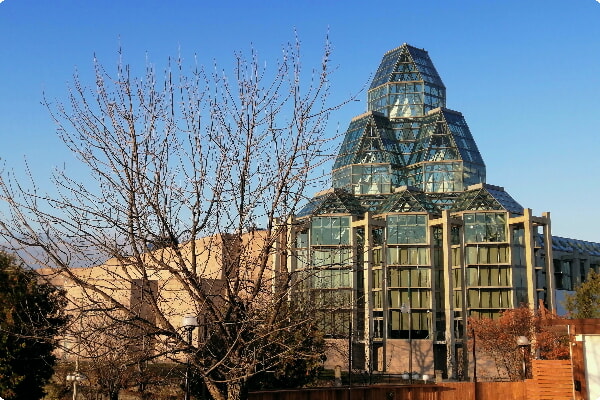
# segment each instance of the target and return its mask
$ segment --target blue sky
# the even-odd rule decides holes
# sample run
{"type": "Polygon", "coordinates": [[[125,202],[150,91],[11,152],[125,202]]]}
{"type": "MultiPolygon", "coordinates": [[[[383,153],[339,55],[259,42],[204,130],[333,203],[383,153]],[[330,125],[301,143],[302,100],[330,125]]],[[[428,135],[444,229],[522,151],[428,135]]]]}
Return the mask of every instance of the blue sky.
{"type": "MultiPolygon", "coordinates": [[[[334,47],[333,61],[338,67],[332,81],[336,99],[342,99],[361,88],[372,76],[383,54],[405,42],[428,51],[447,88],[447,106],[464,114],[487,165],[487,183],[502,186],[523,206],[532,208],[535,216],[550,210],[554,235],[600,242],[600,179],[600,138],[600,3],[596,0],[381,0],[368,5],[366,1],[270,1],[157,1],[0,0],[0,156],[3,165],[21,172],[26,156],[42,189],[53,166],[75,164],[60,142],[47,110],[40,103],[44,92],[49,99],[66,99],[66,88],[76,69],[84,79],[91,77],[94,53],[109,68],[116,64],[119,45],[124,49],[126,62],[142,67],[147,57],[158,66],[164,65],[168,56],[181,55],[190,62],[196,53],[200,64],[211,64],[215,59],[225,67],[232,61],[234,51],[256,48],[261,58],[274,63],[284,43],[294,39],[294,29],[300,35],[306,66],[318,64],[327,31],[334,47]]],[[[352,117],[366,111],[366,95],[331,117],[332,135],[338,126],[344,131],[352,117]]]]}

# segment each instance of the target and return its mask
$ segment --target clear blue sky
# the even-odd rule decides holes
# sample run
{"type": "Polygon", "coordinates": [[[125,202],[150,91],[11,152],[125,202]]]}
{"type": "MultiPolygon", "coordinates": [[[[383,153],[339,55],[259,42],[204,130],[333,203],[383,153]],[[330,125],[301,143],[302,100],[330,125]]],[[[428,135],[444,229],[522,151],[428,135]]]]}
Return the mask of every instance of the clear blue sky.
{"type": "MultiPolygon", "coordinates": [[[[256,48],[262,60],[276,60],[283,43],[294,39],[294,28],[302,41],[306,65],[318,62],[327,30],[334,46],[333,61],[339,67],[332,83],[339,100],[360,89],[376,69],[383,53],[404,43],[427,49],[447,88],[447,107],[463,112],[487,165],[488,183],[502,186],[525,207],[532,208],[535,216],[550,210],[554,235],[600,242],[600,18],[599,0],[381,0],[367,5],[367,1],[293,1],[279,0],[160,1],[4,0],[0,2],[0,157],[7,167],[21,170],[26,156],[42,188],[52,167],[73,162],[60,144],[47,111],[40,104],[43,91],[49,98],[66,99],[66,86],[77,67],[84,79],[91,77],[93,54],[97,55],[108,68],[116,64],[118,46],[125,48],[125,61],[143,67],[146,57],[160,67],[168,57],[180,54],[190,61],[195,53],[202,64],[211,64],[214,59],[226,66],[235,51],[256,48]]],[[[338,124],[344,131],[352,117],[366,111],[365,97],[331,117],[332,133],[338,124]]]]}

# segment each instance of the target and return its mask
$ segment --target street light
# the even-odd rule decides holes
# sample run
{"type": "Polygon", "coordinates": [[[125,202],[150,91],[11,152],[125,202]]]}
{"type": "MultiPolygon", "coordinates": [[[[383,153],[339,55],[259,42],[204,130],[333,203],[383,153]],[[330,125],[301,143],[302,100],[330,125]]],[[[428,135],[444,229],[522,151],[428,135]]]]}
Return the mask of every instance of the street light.
{"type": "Polygon", "coordinates": [[[517,339],[517,344],[520,349],[521,349],[522,355],[522,373],[523,379],[524,381],[527,377],[526,356],[526,349],[529,347],[530,343],[529,339],[525,336],[518,336],[517,339]]]}
{"type": "Polygon", "coordinates": [[[409,322],[409,333],[408,337],[409,345],[409,383],[412,384],[413,382],[412,355],[413,357],[412,350],[412,317],[411,313],[412,313],[410,305],[403,303],[400,309],[401,313],[405,313],[408,314],[409,322]]]}
{"type": "MultiPolygon", "coordinates": [[[[191,348],[192,340],[192,333],[195,328],[198,327],[198,321],[196,316],[192,315],[187,315],[182,318],[182,327],[187,334],[187,343],[191,348]]],[[[187,360],[186,364],[185,381],[185,389],[184,400],[190,400],[190,357],[188,352],[187,360]]]]}
{"type": "Polygon", "coordinates": [[[76,367],[76,371],[70,373],[66,376],[66,380],[69,382],[73,382],[73,395],[72,399],[75,400],[77,399],[77,393],[78,383],[84,379],[84,376],[78,372],[76,367]]]}

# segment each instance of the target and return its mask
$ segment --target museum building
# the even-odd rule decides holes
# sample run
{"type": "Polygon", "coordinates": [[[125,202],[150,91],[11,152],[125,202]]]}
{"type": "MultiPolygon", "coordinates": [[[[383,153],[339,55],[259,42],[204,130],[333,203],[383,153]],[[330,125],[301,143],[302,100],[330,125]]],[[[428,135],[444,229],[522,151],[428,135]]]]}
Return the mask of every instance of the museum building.
{"type": "MultiPolygon", "coordinates": [[[[598,271],[600,263],[600,244],[552,236],[550,214],[534,215],[530,209],[524,208],[501,187],[486,183],[486,166],[463,115],[446,107],[446,89],[426,50],[404,44],[384,55],[368,91],[367,112],[352,119],[332,169],[332,187],[318,193],[288,222],[287,257],[275,259],[275,269],[293,273],[297,298],[308,299],[318,306],[320,327],[332,343],[352,343],[350,362],[353,369],[375,372],[401,373],[409,370],[422,373],[440,372],[453,378],[468,361],[466,349],[466,320],[470,317],[496,317],[504,310],[524,305],[557,309],[557,293],[574,288],[592,268],[598,271]]],[[[342,360],[330,355],[326,364],[342,364],[342,360]]]]}

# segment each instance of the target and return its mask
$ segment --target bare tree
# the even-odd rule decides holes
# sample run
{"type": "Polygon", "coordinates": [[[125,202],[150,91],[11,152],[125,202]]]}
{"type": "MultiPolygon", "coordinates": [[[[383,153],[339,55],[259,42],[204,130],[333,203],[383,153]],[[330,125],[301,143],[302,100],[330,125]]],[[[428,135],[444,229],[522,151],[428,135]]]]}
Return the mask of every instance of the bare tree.
{"type": "Polygon", "coordinates": [[[81,315],[86,327],[77,323],[79,321],[73,321],[70,331],[71,335],[77,336],[73,342],[77,344],[70,350],[77,358],[77,368],[87,379],[87,384],[96,389],[99,393],[106,394],[110,400],[117,400],[121,390],[136,386],[145,378],[144,373],[143,362],[147,357],[144,347],[145,341],[141,335],[137,326],[126,323],[119,312],[111,313],[104,310],[81,315]]]}
{"type": "Polygon", "coordinates": [[[8,170],[0,178],[0,196],[5,204],[0,226],[5,242],[30,262],[56,272],[77,289],[78,297],[73,303],[72,312],[91,307],[110,316],[120,315],[119,322],[137,326],[140,336],[166,344],[146,353],[148,358],[168,355],[184,362],[188,358],[215,400],[243,398],[249,377],[287,362],[292,356],[310,360],[320,356],[289,332],[303,332],[310,326],[311,312],[300,311],[288,302],[291,278],[283,273],[275,286],[273,267],[286,271],[284,246],[275,245],[285,240],[287,218],[295,214],[320,166],[328,160],[321,155],[331,153],[325,127],[330,112],[340,105],[329,106],[330,44],[326,43],[321,65],[306,76],[302,73],[299,41],[283,47],[283,55],[272,72],[260,62],[255,50],[247,57],[236,53],[234,73],[228,76],[215,65],[211,71],[197,65],[189,71],[180,58],[169,62],[161,80],[154,66],[148,63],[142,78],[135,78],[129,65],[119,61],[114,77],[95,60],[95,83],[89,89],[76,73],[66,103],[46,102],[62,140],[79,162],[76,171],[57,170],[54,175],[55,190],[51,195],[40,190],[32,173],[22,176],[8,170]],[[182,311],[201,317],[200,337],[189,343],[179,324],[182,311]]]}

